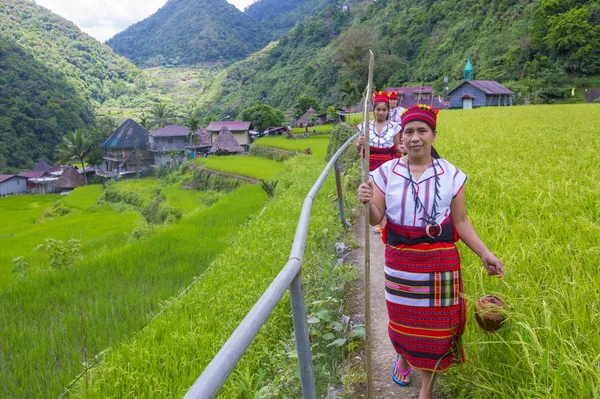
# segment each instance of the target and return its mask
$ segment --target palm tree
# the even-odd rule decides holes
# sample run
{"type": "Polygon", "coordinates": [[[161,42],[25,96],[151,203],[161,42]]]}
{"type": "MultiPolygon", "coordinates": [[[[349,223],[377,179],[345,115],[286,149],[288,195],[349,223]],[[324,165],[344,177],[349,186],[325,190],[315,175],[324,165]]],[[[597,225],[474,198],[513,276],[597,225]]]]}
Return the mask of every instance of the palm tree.
{"type": "Polygon", "coordinates": [[[161,103],[154,105],[152,108],[150,116],[150,123],[156,128],[160,129],[174,122],[175,116],[172,110],[165,104],[161,102],[161,103]]]}
{"type": "Polygon", "coordinates": [[[57,157],[61,163],[69,163],[73,161],[79,161],[81,165],[85,177],[85,166],[84,161],[91,149],[90,142],[82,129],[78,129],[73,132],[65,135],[62,142],[56,148],[57,157]]]}
{"type": "Polygon", "coordinates": [[[346,106],[351,106],[354,101],[357,90],[356,86],[352,84],[353,83],[349,80],[344,81],[344,86],[339,89],[340,92],[343,93],[342,95],[345,107],[346,106]]]}
{"type": "Polygon", "coordinates": [[[199,130],[200,124],[200,120],[193,116],[187,120],[186,126],[189,128],[187,139],[188,139],[190,143],[191,151],[193,151],[193,145],[194,137],[195,133],[199,130]]]}

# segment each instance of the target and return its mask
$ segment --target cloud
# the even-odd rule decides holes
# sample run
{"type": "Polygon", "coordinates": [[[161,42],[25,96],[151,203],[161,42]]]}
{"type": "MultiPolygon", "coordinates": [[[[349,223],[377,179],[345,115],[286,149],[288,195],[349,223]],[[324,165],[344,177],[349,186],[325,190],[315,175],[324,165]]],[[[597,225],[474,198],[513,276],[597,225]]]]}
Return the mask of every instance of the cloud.
{"type": "MultiPolygon", "coordinates": [[[[44,7],[76,24],[81,30],[103,42],[135,23],[140,21],[153,14],[168,1],[166,0],[53,0],[35,0],[37,4],[44,7]]],[[[227,0],[242,10],[256,0],[227,0]]]]}

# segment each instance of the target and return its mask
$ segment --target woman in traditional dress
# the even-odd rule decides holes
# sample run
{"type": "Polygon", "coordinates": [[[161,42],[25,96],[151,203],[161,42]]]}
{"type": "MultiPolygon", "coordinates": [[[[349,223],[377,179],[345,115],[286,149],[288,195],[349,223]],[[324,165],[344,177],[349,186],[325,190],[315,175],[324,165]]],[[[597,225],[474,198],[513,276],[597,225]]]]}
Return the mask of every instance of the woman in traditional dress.
{"type": "MultiPolygon", "coordinates": [[[[389,113],[389,93],[381,91],[374,93],[373,97],[374,105],[373,110],[375,119],[370,121],[369,128],[369,140],[370,150],[369,171],[373,171],[387,161],[396,157],[396,146],[400,130],[400,126],[396,123],[388,119],[389,113]]],[[[356,145],[357,149],[362,149],[365,142],[365,136],[363,130],[363,123],[356,125],[360,133],[356,145]]]]}
{"type": "Polygon", "coordinates": [[[389,92],[390,98],[390,103],[389,120],[390,120],[395,123],[400,124],[401,124],[400,114],[404,111],[404,108],[398,106],[399,100],[399,96],[398,92],[392,91],[393,92],[389,92]]]}
{"type": "Polygon", "coordinates": [[[501,277],[504,273],[503,264],[490,251],[478,236],[466,215],[464,186],[467,175],[444,159],[436,159],[431,156],[431,146],[436,140],[437,110],[422,104],[409,107],[402,115],[402,138],[408,155],[387,162],[370,174],[371,180],[358,188],[360,202],[370,203],[370,224],[378,224],[384,217],[388,220],[381,237],[386,244],[385,253],[386,300],[389,318],[388,332],[397,354],[392,371],[392,380],[401,385],[409,385],[411,368],[420,370],[422,384],[419,399],[431,398],[434,373],[446,371],[451,365],[465,361],[460,339],[466,322],[466,303],[461,294],[463,290],[459,254],[454,243],[459,238],[480,257],[489,274],[501,277]]]}
{"type": "MultiPolygon", "coordinates": [[[[370,147],[369,170],[370,172],[376,169],[381,165],[397,156],[397,152],[399,141],[400,126],[388,119],[389,113],[389,93],[381,91],[374,93],[373,98],[374,103],[373,110],[375,119],[370,121],[369,128],[369,143],[370,147]]],[[[360,134],[356,145],[358,149],[363,149],[365,141],[365,136],[363,131],[363,124],[359,124],[358,127],[360,134]]],[[[373,234],[379,234],[382,230],[384,221],[382,221],[373,228],[373,234]]]]}

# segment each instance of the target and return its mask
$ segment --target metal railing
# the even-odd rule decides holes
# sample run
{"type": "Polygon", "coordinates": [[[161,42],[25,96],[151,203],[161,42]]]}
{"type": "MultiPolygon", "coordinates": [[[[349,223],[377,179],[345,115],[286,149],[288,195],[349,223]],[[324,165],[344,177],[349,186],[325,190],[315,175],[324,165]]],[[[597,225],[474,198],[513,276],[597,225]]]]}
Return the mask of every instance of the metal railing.
{"type": "Polygon", "coordinates": [[[214,398],[265,322],[288,288],[290,289],[290,297],[292,308],[294,329],[300,370],[301,385],[304,399],[316,399],[316,389],[312,363],[312,359],[301,272],[304,255],[309,224],[313,201],[332,168],[335,170],[338,200],[341,222],[345,227],[349,226],[344,214],[341,179],[337,161],[341,155],[356,137],[358,133],[345,142],[334,155],[321,174],[304,200],[289,260],[264,293],[186,394],[184,399],[197,399],[214,398]]]}

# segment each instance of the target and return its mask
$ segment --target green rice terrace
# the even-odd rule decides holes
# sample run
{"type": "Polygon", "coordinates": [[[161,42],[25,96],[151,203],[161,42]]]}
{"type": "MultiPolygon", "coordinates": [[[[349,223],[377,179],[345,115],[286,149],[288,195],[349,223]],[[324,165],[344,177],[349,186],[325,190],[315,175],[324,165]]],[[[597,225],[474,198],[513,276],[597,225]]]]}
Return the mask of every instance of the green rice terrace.
{"type": "MultiPolygon", "coordinates": [[[[195,160],[160,176],[83,186],[67,196],[42,195],[0,198],[0,303],[0,396],[14,398],[58,397],[71,385],[67,398],[182,398],[288,259],[303,200],[324,167],[326,153],[356,130],[343,124],[331,134],[307,138],[263,137],[254,144],[294,152],[282,162],[255,156],[215,157],[195,160]],[[271,196],[258,184],[249,184],[233,175],[277,183],[271,196]]],[[[487,278],[478,258],[459,243],[469,317],[463,341],[469,362],[453,368],[439,380],[443,395],[449,398],[600,398],[600,273],[598,267],[600,248],[600,175],[597,164],[600,142],[596,127],[600,124],[598,104],[490,108],[440,112],[436,150],[467,174],[467,209],[478,234],[503,262],[507,273],[502,280],[487,278]],[[473,320],[473,304],[483,295],[499,295],[508,306],[507,323],[495,334],[484,334],[473,320]]],[[[351,231],[342,229],[335,199],[335,179],[330,175],[313,206],[303,272],[318,395],[324,397],[332,386],[347,398],[362,394],[365,380],[362,361],[355,361],[363,345],[364,328],[342,324],[342,316],[349,313],[348,300],[359,294],[355,280],[361,269],[349,264],[338,265],[334,249],[337,241],[357,247],[351,231]]],[[[282,299],[219,393],[220,398],[296,398],[301,396],[289,298],[282,299]]],[[[343,157],[346,212],[354,223],[360,212],[355,193],[360,176],[358,152],[352,145],[343,157]]]]}

